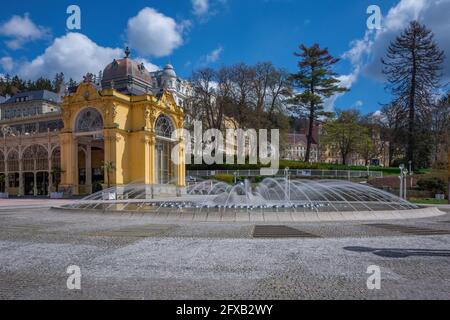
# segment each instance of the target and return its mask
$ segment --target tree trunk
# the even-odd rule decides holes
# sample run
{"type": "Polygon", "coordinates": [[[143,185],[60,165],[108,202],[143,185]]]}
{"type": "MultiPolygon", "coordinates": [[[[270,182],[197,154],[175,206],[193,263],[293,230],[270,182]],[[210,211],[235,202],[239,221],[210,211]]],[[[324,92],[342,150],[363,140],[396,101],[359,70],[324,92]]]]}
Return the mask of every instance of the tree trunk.
{"type": "Polygon", "coordinates": [[[346,156],[342,156],[342,164],[345,165],[346,165],[346,156]]]}
{"type": "Polygon", "coordinates": [[[393,163],[394,146],[393,141],[389,141],[388,156],[388,162],[390,167],[392,167],[393,163]]]}
{"type": "Polygon", "coordinates": [[[312,104],[310,113],[308,130],[307,139],[307,145],[305,157],[305,162],[307,162],[307,164],[310,160],[310,156],[312,141],[312,136],[314,121],[315,116],[314,113],[314,105],[312,104]]]}

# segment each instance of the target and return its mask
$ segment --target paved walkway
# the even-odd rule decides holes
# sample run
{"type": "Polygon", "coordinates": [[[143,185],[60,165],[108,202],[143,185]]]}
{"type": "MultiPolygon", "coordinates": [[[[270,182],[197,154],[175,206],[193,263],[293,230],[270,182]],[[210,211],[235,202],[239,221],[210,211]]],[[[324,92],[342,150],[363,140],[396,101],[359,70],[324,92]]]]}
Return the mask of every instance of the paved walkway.
{"type": "Polygon", "coordinates": [[[395,220],[379,223],[357,221],[282,223],[299,231],[299,238],[254,238],[254,230],[262,224],[253,222],[233,223],[156,223],[146,215],[125,213],[121,215],[74,213],[44,209],[22,209],[18,210],[0,210],[0,299],[448,299],[450,290],[450,215],[409,220],[395,220]],[[369,266],[379,266],[381,274],[381,290],[368,290],[367,283],[369,266]],[[81,273],[81,290],[69,290],[67,268],[74,265],[79,266],[81,273]]]}
{"type": "Polygon", "coordinates": [[[71,203],[75,201],[71,199],[60,199],[38,198],[27,198],[23,199],[17,198],[12,198],[10,199],[0,199],[0,209],[28,208],[37,207],[35,208],[42,207],[46,207],[59,206],[71,203]]]}

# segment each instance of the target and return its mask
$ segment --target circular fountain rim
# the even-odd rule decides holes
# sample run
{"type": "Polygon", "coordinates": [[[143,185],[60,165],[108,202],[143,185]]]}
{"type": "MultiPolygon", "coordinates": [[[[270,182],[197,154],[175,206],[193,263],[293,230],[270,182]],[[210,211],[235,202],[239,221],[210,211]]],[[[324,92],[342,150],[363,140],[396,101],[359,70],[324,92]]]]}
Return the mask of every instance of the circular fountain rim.
{"type": "Polygon", "coordinates": [[[179,197],[169,197],[154,199],[140,198],[142,190],[146,191],[153,186],[141,184],[132,184],[120,188],[127,190],[126,199],[108,200],[98,200],[99,194],[110,193],[110,188],[60,208],[74,211],[101,212],[147,215],[156,219],[191,221],[229,221],[240,221],[244,222],[261,221],[281,222],[339,220],[359,220],[413,218],[422,215],[435,215],[442,212],[431,209],[419,207],[386,192],[366,185],[357,184],[345,181],[327,180],[314,181],[306,180],[292,180],[276,178],[267,178],[253,189],[248,182],[231,186],[222,182],[211,180],[204,181],[194,185],[193,190],[202,193],[206,190],[206,194],[192,194],[179,197]],[[255,196],[262,197],[264,204],[245,203],[245,200],[253,201],[255,196]],[[213,201],[221,196],[226,198],[227,202],[218,204],[213,201]],[[281,192],[286,188],[285,193],[282,197],[274,191],[281,192]],[[229,205],[230,194],[235,198],[229,205]],[[275,190],[267,188],[270,184],[274,185],[275,190]],[[335,200],[331,200],[324,195],[332,196],[335,200]],[[232,193],[237,190],[242,194],[232,193]],[[211,189],[200,189],[207,186],[211,189]],[[362,199],[371,199],[375,201],[361,200],[362,199]],[[342,201],[336,201],[340,196],[342,201]],[[288,193],[289,199],[284,198],[288,193]],[[219,194],[212,194],[212,190],[219,194]],[[137,198],[130,199],[130,195],[137,198]],[[336,187],[335,191],[330,186],[336,187]],[[132,211],[129,206],[134,206],[132,211]]]}

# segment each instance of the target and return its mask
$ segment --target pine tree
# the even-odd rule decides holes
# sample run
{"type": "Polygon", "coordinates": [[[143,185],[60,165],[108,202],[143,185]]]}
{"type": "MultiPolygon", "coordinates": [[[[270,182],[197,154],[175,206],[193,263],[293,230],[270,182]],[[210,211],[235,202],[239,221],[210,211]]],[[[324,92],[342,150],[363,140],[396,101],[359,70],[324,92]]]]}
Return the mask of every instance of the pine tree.
{"type": "Polygon", "coordinates": [[[56,74],[53,81],[52,82],[53,90],[55,93],[59,93],[64,85],[64,75],[62,72],[56,74]]]}
{"type": "Polygon", "coordinates": [[[301,59],[298,64],[299,72],[291,75],[294,87],[302,91],[291,99],[292,106],[290,110],[299,115],[306,115],[309,120],[309,125],[307,139],[307,148],[305,157],[305,161],[309,162],[310,157],[314,124],[319,117],[324,114],[323,104],[325,99],[330,97],[337,93],[346,92],[346,88],[339,86],[340,82],[336,77],[337,75],[331,68],[340,60],[331,56],[327,49],[321,49],[318,44],[308,47],[302,44],[300,47],[301,53],[293,53],[301,59]]]}
{"type": "Polygon", "coordinates": [[[406,160],[412,161],[414,167],[420,163],[424,163],[424,159],[416,159],[415,154],[423,152],[417,152],[416,133],[421,132],[423,128],[418,128],[419,122],[419,113],[426,113],[426,109],[430,107],[433,102],[430,101],[433,93],[439,86],[441,75],[442,64],[444,60],[444,52],[440,50],[434,39],[433,33],[423,25],[416,21],[412,21],[406,30],[403,31],[390,45],[385,59],[381,59],[384,66],[383,72],[387,77],[389,83],[388,87],[391,91],[398,103],[405,108],[408,114],[407,121],[407,137],[406,160]]]}
{"type": "Polygon", "coordinates": [[[36,80],[34,84],[35,88],[35,90],[45,90],[52,91],[53,89],[52,83],[51,80],[41,77],[40,78],[36,80]]]}
{"type": "Polygon", "coordinates": [[[78,86],[76,85],[78,85],[76,81],[71,78],[70,78],[68,83],[68,87],[70,88],[74,88],[78,86]]]}

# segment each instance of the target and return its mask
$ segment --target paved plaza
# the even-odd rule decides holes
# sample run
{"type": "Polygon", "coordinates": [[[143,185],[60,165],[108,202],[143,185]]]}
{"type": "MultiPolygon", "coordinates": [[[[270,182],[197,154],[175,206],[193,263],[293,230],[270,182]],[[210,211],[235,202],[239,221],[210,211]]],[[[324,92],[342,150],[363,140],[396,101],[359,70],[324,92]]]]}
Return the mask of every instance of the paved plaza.
{"type": "Polygon", "coordinates": [[[44,200],[27,203],[3,199],[0,211],[0,299],[448,299],[450,295],[450,208],[442,206],[443,215],[418,219],[405,219],[376,221],[294,222],[285,223],[243,222],[158,222],[145,214],[119,213],[113,214],[63,211],[48,208],[57,203],[44,200]],[[67,266],[78,265],[81,270],[81,290],[68,290],[67,285],[67,266]],[[381,290],[367,289],[367,267],[375,265],[381,269],[381,290]]]}

